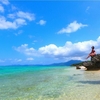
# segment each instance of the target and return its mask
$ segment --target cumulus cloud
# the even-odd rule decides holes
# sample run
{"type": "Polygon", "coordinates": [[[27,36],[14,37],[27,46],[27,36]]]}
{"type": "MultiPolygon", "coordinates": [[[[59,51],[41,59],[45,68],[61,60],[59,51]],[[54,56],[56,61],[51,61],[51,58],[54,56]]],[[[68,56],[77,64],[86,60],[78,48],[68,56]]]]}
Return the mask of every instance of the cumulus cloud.
{"type": "Polygon", "coordinates": [[[0,12],[4,12],[4,8],[1,4],[0,7],[0,12]]]}
{"type": "Polygon", "coordinates": [[[17,11],[19,12],[13,13],[8,14],[8,18],[14,19],[17,18],[21,18],[26,20],[26,19],[30,21],[35,20],[35,14],[26,12],[21,11],[17,11]]]}
{"type": "Polygon", "coordinates": [[[38,55],[37,51],[33,48],[28,48],[28,44],[24,44],[16,48],[15,46],[14,49],[19,52],[26,54],[24,55],[33,56],[37,56],[38,55]]]}
{"type": "Polygon", "coordinates": [[[14,22],[17,28],[18,27],[22,25],[26,25],[27,24],[25,20],[20,18],[19,18],[14,21],[14,22]]]}
{"type": "Polygon", "coordinates": [[[9,1],[7,0],[0,0],[1,3],[7,5],[9,4],[9,1]]]}
{"type": "Polygon", "coordinates": [[[88,52],[89,54],[91,50],[91,46],[94,45],[96,47],[96,51],[100,53],[100,49],[98,48],[100,48],[99,43],[100,45],[100,37],[96,40],[98,41],[89,40],[91,41],[85,41],[81,42],[73,43],[69,41],[66,42],[64,46],[60,47],[55,46],[57,45],[52,44],[39,48],[39,52],[41,52],[41,54],[45,56],[50,57],[56,58],[60,60],[64,59],[67,60],[73,60],[71,59],[78,60],[83,60],[81,59],[85,60],[84,59],[88,54],[88,52]]]}
{"type": "Polygon", "coordinates": [[[21,18],[28,19],[30,21],[35,20],[35,15],[27,12],[19,11],[18,13],[17,11],[17,16],[21,18]]]}
{"type": "Polygon", "coordinates": [[[11,21],[7,21],[5,17],[1,16],[0,19],[0,29],[10,29],[8,28],[13,29],[17,29],[19,27],[23,25],[26,25],[27,24],[25,20],[20,18],[17,19],[12,22],[11,21]]]}
{"type": "Polygon", "coordinates": [[[86,41],[81,42],[73,43],[69,41],[66,42],[64,46],[60,47],[60,46],[58,47],[54,44],[50,44],[43,47],[41,47],[37,50],[36,51],[33,47],[29,48],[28,45],[29,44],[25,44],[15,48],[15,50],[18,50],[16,51],[26,54],[24,55],[33,56],[37,56],[37,54],[41,56],[43,56],[49,58],[49,57],[53,58],[57,60],[59,59],[60,60],[65,60],[63,59],[69,60],[73,59],[80,60],[84,59],[88,54],[88,52],[89,54],[91,50],[91,46],[93,46],[93,44],[96,48],[96,52],[99,53],[100,53],[100,44],[99,46],[100,42],[100,37],[97,37],[99,38],[95,41],[92,40],[86,41]]]}
{"type": "Polygon", "coordinates": [[[16,28],[16,24],[13,22],[7,21],[5,17],[1,16],[0,19],[0,29],[5,29],[12,28],[16,28]]]}
{"type": "Polygon", "coordinates": [[[15,19],[16,18],[16,14],[8,14],[8,18],[15,19]]]}
{"type": "Polygon", "coordinates": [[[1,13],[0,17],[0,29],[16,29],[22,26],[27,25],[28,22],[31,21],[35,20],[35,14],[27,12],[21,11],[18,10],[15,6],[11,5],[6,5],[9,4],[8,0],[0,0],[0,1],[2,4],[2,5],[0,4],[0,12],[2,12],[3,13],[3,16],[1,13]],[[4,9],[5,6],[3,8],[3,3],[4,4],[7,4],[5,5],[13,9],[10,10],[10,11],[7,9],[4,9]],[[6,13],[6,14],[5,13],[5,10],[7,10],[6,13]],[[7,16],[4,16],[4,14],[6,15],[7,16]]]}
{"type": "Polygon", "coordinates": [[[58,34],[69,33],[75,32],[81,28],[84,27],[88,26],[88,25],[80,23],[77,23],[77,21],[75,21],[71,23],[65,28],[62,28],[59,32],[58,30],[58,34]]]}
{"type": "Polygon", "coordinates": [[[36,24],[45,25],[46,23],[46,21],[45,20],[41,20],[36,24]]]}

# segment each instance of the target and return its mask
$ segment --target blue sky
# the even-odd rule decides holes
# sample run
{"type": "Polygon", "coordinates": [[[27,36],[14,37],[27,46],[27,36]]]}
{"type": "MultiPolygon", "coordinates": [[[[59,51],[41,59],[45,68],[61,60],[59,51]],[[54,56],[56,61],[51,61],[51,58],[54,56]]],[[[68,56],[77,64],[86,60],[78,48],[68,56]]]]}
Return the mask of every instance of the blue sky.
{"type": "Polygon", "coordinates": [[[61,62],[65,62],[71,60],[87,60],[84,58],[86,58],[88,54],[91,50],[91,46],[94,45],[97,53],[100,53],[100,2],[98,1],[51,1],[41,1],[43,0],[38,1],[30,0],[31,1],[25,0],[0,0],[0,65],[22,64],[48,64],[61,62]]]}

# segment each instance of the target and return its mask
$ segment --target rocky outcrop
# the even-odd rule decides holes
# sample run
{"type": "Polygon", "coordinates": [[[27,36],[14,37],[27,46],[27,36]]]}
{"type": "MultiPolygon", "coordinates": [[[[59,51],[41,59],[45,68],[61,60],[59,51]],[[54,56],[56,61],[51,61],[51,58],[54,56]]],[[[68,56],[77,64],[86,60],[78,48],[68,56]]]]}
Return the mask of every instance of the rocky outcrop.
{"type": "MultiPolygon", "coordinates": [[[[82,63],[82,67],[83,66],[87,68],[87,70],[91,70],[100,69],[100,54],[98,54],[93,57],[91,57],[91,61],[86,61],[82,63]]],[[[78,66],[76,66],[76,69],[80,69],[80,67],[78,66]]]]}

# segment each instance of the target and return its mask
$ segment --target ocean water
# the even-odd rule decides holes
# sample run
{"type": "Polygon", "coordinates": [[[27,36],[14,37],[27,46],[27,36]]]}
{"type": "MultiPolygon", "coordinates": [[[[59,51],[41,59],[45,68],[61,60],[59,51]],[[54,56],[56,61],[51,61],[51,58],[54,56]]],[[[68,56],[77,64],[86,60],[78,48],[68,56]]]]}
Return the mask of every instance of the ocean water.
{"type": "Polygon", "coordinates": [[[0,69],[0,100],[100,100],[100,72],[99,70],[93,71],[75,70],[77,69],[74,67],[63,66],[65,67],[59,66],[1,66],[0,69]]]}

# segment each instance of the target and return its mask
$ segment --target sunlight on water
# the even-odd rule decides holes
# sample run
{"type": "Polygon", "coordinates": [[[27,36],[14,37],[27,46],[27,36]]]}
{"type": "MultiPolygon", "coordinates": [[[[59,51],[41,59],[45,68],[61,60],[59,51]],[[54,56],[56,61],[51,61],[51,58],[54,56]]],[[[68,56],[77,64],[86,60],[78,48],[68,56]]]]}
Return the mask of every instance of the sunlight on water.
{"type": "Polygon", "coordinates": [[[24,67],[21,66],[17,67],[18,66],[14,67],[14,66],[12,67],[0,67],[0,100],[100,100],[100,71],[89,71],[77,70],[73,67],[33,67],[28,66],[24,67]]]}

